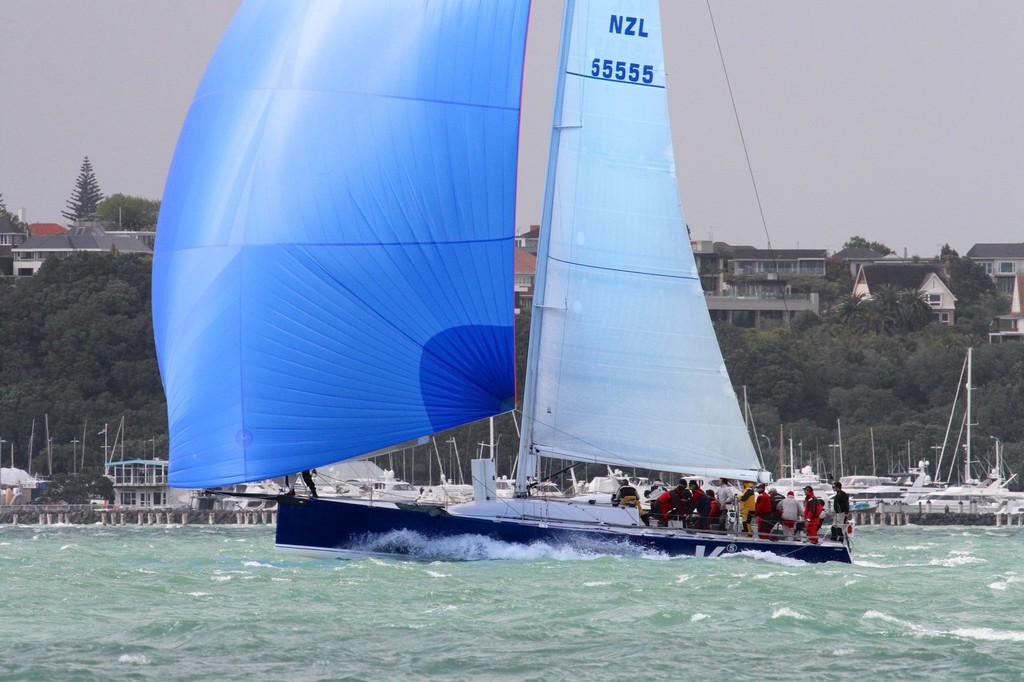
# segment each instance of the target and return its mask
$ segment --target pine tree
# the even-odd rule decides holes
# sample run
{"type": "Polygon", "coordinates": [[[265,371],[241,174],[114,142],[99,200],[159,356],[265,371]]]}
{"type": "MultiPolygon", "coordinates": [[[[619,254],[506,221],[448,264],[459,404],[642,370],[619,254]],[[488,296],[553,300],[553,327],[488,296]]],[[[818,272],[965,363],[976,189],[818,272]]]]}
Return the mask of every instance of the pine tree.
{"type": "Polygon", "coordinates": [[[97,206],[104,197],[96,180],[93,169],[88,157],[86,156],[82,164],[81,169],[71,196],[66,203],[67,210],[62,211],[62,216],[73,222],[89,218],[95,215],[97,206]]]}

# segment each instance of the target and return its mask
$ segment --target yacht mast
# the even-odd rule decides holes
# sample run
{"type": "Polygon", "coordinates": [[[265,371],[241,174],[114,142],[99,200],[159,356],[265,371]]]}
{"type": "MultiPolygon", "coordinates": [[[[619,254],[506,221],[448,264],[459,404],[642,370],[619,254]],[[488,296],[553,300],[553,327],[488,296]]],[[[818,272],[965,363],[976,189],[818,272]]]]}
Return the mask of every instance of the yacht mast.
{"type": "Polygon", "coordinates": [[[537,268],[535,284],[522,411],[523,419],[516,473],[515,492],[517,496],[526,495],[530,477],[535,476],[538,470],[538,456],[533,449],[533,407],[536,397],[536,379],[538,358],[535,350],[540,338],[540,333],[546,307],[551,307],[545,299],[545,284],[554,200],[554,186],[557,168],[557,153],[561,134],[565,77],[568,63],[575,5],[575,0],[566,0],[563,12],[563,19],[556,85],[553,108],[552,125],[541,225],[538,237],[537,268]]]}
{"type": "Polygon", "coordinates": [[[965,453],[964,484],[968,484],[971,479],[970,473],[971,457],[971,433],[972,423],[971,419],[972,399],[972,348],[968,348],[967,365],[966,396],[966,436],[965,453]]]}

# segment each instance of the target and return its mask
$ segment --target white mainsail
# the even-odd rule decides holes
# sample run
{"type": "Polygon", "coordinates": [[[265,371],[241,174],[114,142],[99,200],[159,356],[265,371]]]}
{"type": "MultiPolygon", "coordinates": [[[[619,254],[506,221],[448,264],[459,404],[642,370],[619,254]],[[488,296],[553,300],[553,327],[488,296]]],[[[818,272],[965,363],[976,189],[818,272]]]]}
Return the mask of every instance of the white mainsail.
{"type": "Polygon", "coordinates": [[[718,476],[754,478],[759,467],[710,320],[679,203],[667,104],[658,0],[578,0],[565,6],[571,35],[563,37],[541,238],[524,402],[524,434],[519,461],[530,463],[537,455],[718,476]]]}

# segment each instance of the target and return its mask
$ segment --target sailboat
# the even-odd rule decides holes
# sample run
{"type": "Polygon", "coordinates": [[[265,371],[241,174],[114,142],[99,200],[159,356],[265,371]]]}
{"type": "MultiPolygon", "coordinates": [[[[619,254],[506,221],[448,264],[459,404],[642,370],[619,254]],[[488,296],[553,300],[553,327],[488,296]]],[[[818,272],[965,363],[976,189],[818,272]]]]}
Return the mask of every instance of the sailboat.
{"type": "MultiPolygon", "coordinates": [[[[973,371],[973,348],[968,347],[961,378],[964,382],[965,402],[961,428],[965,431],[962,447],[964,458],[962,478],[959,484],[928,491],[915,500],[918,506],[935,512],[1000,513],[1017,513],[1024,508],[1024,493],[1009,490],[1008,484],[1017,474],[1006,478],[1004,474],[1000,439],[990,436],[994,443],[994,462],[984,479],[974,478],[972,466],[978,464],[972,460],[973,447],[972,428],[977,425],[972,421],[973,371]]],[[[959,382],[947,430],[947,435],[942,448],[943,453],[954,423],[960,391],[959,382]]],[[[952,465],[948,476],[952,480],[952,465]]],[[[954,453],[961,448],[953,447],[954,453]]],[[[957,447],[961,443],[958,436],[957,447]]]]}
{"type": "MultiPolygon", "coordinates": [[[[183,487],[216,486],[295,473],[513,409],[515,400],[513,314],[513,224],[521,84],[529,1],[489,0],[438,3],[245,0],[208,67],[187,117],[167,180],[154,257],[154,329],[170,417],[170,484],[183,487]]],[[[531,494],[542,457],[727,479],[764,479],[711,325],[679,204],[668,116],[659,8],[657,0],[569,0],[565,6],[523,406],[523,424],[514,497],[498,496],[493,458],[472,461],[473,501],[446,506],[281,496],[275,544],[281,550],[317,557],[408,553],[410,532],[433,541],[457,536],[706,557],[762,550],[807,561],[851,561],[847,542],[766,541],[744,535],[644,525],[636,509],[531,494]]]]}

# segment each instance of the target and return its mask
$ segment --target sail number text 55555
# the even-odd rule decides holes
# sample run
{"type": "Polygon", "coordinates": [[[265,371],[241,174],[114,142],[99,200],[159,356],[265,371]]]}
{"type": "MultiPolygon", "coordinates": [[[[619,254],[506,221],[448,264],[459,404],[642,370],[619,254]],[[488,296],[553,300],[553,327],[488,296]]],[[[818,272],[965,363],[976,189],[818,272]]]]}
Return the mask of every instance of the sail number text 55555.
{"type": "Polygon", "coordinates": [[[592,64],[591,75],[598,78],[646,84],[651,84],[654,79],[654,67],[650,65],[643,65],[621,61],[615,61],[608,59],[594,58],[592,64]]]}

